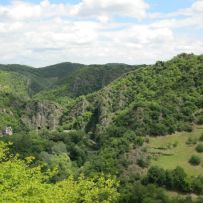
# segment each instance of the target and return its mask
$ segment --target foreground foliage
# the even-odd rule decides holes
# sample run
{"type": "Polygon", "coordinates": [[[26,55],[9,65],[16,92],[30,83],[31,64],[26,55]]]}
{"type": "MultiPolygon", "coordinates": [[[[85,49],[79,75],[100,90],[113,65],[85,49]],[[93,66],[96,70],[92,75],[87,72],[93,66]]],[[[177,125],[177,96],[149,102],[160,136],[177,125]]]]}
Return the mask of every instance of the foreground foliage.
{"type": "Polygon", "coordinates": [[[0,143],[0,191],[1,195],[0,198],[0,202],[67,202],[85,202],[89,203],[94,202],[103,202],[107,203],[116,201],[118,197],[117,187],[118,183],[115,179],[107,178],[103,176],[98,176],[91,178],[87,178],[80,176],[76,181],[72,176],[65,180],[61,181],[54,184],[49,182],[50,177],[53,175],[53,171],[49,171],[43,174],[40,167],[31,167],[32,158],[28,158],[24,161],[19,159],[15,156],[10,155],[6,146],[2,143],[0,143]]]}

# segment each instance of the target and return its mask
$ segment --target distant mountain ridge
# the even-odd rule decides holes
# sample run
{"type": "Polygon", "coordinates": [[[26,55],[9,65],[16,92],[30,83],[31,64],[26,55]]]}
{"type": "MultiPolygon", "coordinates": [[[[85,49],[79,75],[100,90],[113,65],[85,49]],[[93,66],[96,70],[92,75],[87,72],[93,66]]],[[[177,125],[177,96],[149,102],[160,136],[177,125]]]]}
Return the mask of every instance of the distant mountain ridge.
{"type": "Polygon", "coordinates": [[[3,71],[15,73],[22,75],[27,79],[28,87],[28,95],[32,97],[36,94],[44,91],[40,97],[49,94],[50,88],[57,89],[58,93],[61,92],[61,96],[67,95],[72,97],[77,96],[84,94],[90,93],[99,89],[100,89],[124,73],[134,69],[137,66],[131,66],[123,64],[92,65],[88,66],[83,64],[64,62],[66,63],[62,63],[40,68],[35,68],[28,66],[15,64],[7,65],[0,65],[0,71],[3,71]],[[62,89],[62,92],[59,90],[62,89]]]}

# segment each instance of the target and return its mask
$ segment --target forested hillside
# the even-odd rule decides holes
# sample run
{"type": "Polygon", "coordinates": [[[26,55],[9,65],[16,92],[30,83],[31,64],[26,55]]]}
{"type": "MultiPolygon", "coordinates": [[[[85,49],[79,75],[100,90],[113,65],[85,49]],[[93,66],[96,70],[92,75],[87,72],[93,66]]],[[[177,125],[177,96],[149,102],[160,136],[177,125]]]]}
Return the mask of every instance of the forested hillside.
{"type": "Polygon", "coordinates": [[[11,126],[13,130],[13,135],[6,135],[2,132],[0,146],[0,175],[2,180],[0,190],[5,194],[1,196],[1,202],[29,202],[31,198],[33,202],[83,202],[156,203],[203,203],[203,196],[203,86],[203,55],[181,54],[168,61],[164,62],[160,61],[153,65],[130,66],[123,64],[89,65],[65,63],[38,69],[25,66],[15,65],[0,65],[0,92],[1,96],[0,111],[0,129],[11,126]],[[19,154],[13,157],[9,154],[19,154]],[[35,181],[31,184],[30,179],[35,181]]]}
{"type": "Polygon", "coordinates": [[[136,132],[137,135],[161,135],[173,133],[177,130],[186,130],[191,127],[192,122],[201,123],[202,119],[202,115],[203,99],[202,95],[203,91],[203,57],[201,56],[188,55],[182,54],[167,62],[158,62],[152,66],[142,67],[125,75],[100,91],[87,96],[88,97],[80,97],[67,113],[67,118],[63,119],[65,124],[66,120],[70,126],[86,129],[88,132],[90,130],[86,128],[93,128],[97,125],[108,126],[112,124],[130,129],[136,132]],[[81,119],[84,114],[88,114],[90,118],[85,120],[81,119]],[[91,123],[92,119],[97,122],[91,123]]]}
{"type": "MultiPolygon", "coordinates": [[[[128,72],[137,68],[139,67],[137,66],[131,66],[123,64],[109,64],[105,65],[96,65],[84,66],[80,65],[80,67],[74,68],[74,71],[64,74],[65,68],[62,72],[62,77],[58,79],[54,85],[53,85],[51,90],[48,88],[41,92],[34,97],[39,98],[53,99],[53,97],[61,97],[65,96],[72,97],[76,97],[90,93],[94,92],[101,89],[105,86],[112,82],[115,79],[128,72]]],[[[54,68],[55,67],[55,71],[56,71],[58,70],[56,69],[61,67],[61,65],[59,65],[52,67],[54,68]]],[[[41,69],[44,70],[42,71],[48,70],[51,68],[49,67],[41,69]]]]}
{"type": "MultiPolygon", "coordinates": [[[[41,74],[40,74],[38,70],[32,67],[20,65],[15,64],[17,65],[0,65],[0,70],[12,73],[13,74],[17,74],[22,77],[26,79],[27,80],[27,84],[26,88],[28,88],[27,93],[30,96],[41,90],[50,85],[50,81],[45,78],[43,78],[41,74]]],[[[10,84],[9,82],[8,80],[8,84],[10,84]]]]}
{"type": "Polygon", "coordinates": [[[88,66],[83,64],[69,63],[67,62],[41,68],[35,68],[16,64],[6,65],[0,65],[0,70],[11,73],[14,75],[18,75],[23,77],[27,82],[23,88],[27,88],[27,94],[31,97],[51,99],[56,96],[65,96],[74,97],[93,92],[100,89],[114,80],[123,74],[137,68],[136,66],[131,66],[123,64],[92,65],[88,66]]]}

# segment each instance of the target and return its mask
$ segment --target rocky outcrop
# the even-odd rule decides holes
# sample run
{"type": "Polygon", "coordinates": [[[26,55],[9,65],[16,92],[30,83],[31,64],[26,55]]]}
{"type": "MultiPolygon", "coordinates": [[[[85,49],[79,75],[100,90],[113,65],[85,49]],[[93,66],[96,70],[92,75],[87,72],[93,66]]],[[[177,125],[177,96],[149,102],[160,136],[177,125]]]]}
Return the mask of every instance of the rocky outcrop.
{"type": "Polygon", "coordinates": [[[22,119],[23,123],[30,128],[39,129],[37,130],[44,129],[54,130],[58,127],[60,120],[60,119],[63,113],[63,109],[57,104],[53,103],[49,101],[34,101],[30,103],[28,103],[25,107],[25,112],[21,119],[22,119]]]}

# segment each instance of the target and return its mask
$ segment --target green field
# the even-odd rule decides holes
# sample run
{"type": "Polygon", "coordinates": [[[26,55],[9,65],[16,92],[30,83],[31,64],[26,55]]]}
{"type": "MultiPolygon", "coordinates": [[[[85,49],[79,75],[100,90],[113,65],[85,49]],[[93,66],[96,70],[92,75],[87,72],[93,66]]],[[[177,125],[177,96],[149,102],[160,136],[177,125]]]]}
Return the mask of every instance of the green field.
{"type": "Polygon", "coordinates": [[[199,142],[200,143],[199,139],[201,135],[202,133],[203,135],[203,126],[194,126],[194,130],[190,133],[184,132],[179,132],[172,135],[167,136],[150,138],[149,141],[148,146],[147,144],[148,151],[152,156],[151,166],[157,165],[165,169],[173,169],[177,166],[179,166],[183,167],[186,172],[190,175],[194,176],[199,175],[203,175],[203,153],[197,153],[195,149],[195,148],[199,142]],[[188,162],[191,156],[192,155],[198,155],[201,159],[201,164],[198,166],[194,166],[192,165],[188,162]],[[185,144],[188,140],[188,138],[192,138],[193,140],[197,140],[197,144],[185,144]]]}

